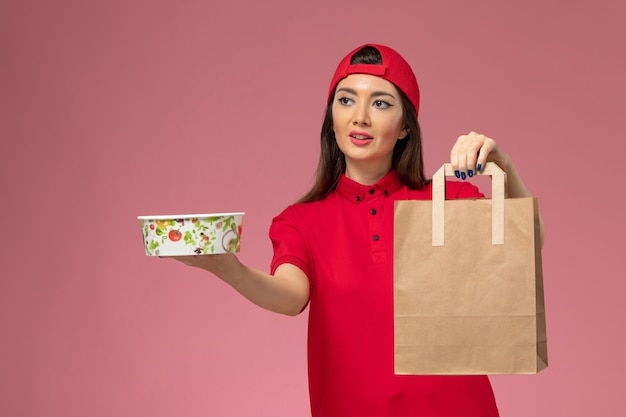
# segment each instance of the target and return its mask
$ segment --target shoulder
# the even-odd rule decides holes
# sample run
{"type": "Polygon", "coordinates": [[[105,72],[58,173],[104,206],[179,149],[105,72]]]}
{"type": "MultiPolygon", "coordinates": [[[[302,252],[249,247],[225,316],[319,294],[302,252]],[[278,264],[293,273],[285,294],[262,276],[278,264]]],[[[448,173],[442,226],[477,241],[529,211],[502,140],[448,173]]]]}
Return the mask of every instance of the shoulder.
{"type": "Polygon", "coordinates": [[[309,213],[313,213],[319,210],[327,204],[325,200],[320,200],[318,201],[302,203],[298,203],[287,206],[281,213],[276,216],[276,218],[292,217],[296,217],[306,215],[309,213]]]}
{"type": "Polygon", "coordinates": [[[288,223],[295,226],[304,227],[315,223],[315,219],[321,216],[325,216],[327,212],[337,206],[337,201],[333,196],[329,195],[324,199],[312,202],[294,204],[289,206],[272,219],[272,224],[281,223],[288,223]]]}

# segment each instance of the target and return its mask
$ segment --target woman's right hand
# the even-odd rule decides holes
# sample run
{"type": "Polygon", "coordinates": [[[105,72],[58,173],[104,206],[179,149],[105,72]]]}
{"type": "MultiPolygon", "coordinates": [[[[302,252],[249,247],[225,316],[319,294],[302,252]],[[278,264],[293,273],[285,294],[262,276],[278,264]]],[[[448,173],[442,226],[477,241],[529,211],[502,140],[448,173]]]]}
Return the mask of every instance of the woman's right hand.
{"type": "Polygon", "coordinates": [[[228,284],[245,297],[254,303],[268,310],[288,315],[298,315],[308,303],[310,290],[308,278],[304,272],[296,266],[291,264],[281,264],[272,275],[242,264],[234,254],[178,256],[170,257],[186,265],[203,269],[215,275],[228,284]]]}
{"type": "Polygon", "coordinates": [[[225,254],[200,255],[180,256],[175,256],[169,257],[188,266],[199,268],[220,276],[220,272],[223,273],[236,268],[240,263],[236,256],[230,252],[225,254]]]}

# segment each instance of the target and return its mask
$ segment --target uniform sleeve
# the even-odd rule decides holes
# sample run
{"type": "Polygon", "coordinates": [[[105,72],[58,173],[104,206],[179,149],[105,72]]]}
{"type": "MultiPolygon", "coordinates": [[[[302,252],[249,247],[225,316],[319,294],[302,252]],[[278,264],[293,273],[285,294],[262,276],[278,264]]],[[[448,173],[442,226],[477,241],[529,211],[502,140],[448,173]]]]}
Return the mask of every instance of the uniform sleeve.
{"type": "Polygon", "coordinates": [[[273,219],[270,229],[269,235],[272,242],[274,252],[270,268],[272,275],[280,265],[286,263],[293,264],[302,270],[310,280],[311,274],[311,264],[309,248],[303,234],[303,229],[301,220],[292,206],[291,206],[273,219]]]}
{"type": "Polygon", "coordinates": [[[452,181],[446,181],[446,199],[478,198],[483,198],[484,194],[474,185],[468,182],[452,181]]]}

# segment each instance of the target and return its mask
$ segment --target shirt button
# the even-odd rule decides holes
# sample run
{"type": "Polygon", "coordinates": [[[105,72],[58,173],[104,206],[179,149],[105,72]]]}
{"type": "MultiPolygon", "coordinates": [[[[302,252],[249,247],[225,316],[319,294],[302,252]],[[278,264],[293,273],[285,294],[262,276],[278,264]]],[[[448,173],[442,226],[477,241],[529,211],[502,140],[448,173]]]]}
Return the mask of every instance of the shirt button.
{"type": "Polygon", "coordinates": [[[374,194],[375,192],[375,190],[374,189],[370,189],[369,192],[369,194],[374,194]]]}
{"type": "Polygon", "coordinates": [[[372,215],[376,215],[377,213],[376,209],[371,209],[371,213],[372,215]]]}
{"type": "Polygon", "coordinates": [[[361,200],[360,196],[356,196],[355,200],[358,202],[361,200]]]}
{"type": "Polygon", "coordinates": [[[374,241],[378,241],[379,239],[379,235],[374,235],[373,238],[374,241]]]}
{"type": "Polygon", "coordinates": [[[384,195],[387,196],[389,195],[388,191],[384,191],[384,195]]]}

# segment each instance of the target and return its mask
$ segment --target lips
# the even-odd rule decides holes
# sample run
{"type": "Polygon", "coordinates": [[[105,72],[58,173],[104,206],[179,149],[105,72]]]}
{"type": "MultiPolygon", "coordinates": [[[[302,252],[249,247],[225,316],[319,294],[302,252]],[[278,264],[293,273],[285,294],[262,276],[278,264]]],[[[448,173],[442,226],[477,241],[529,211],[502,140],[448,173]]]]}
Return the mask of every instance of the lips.
{"type": "Polygon", "coordinates": [[[350,138],[354,141],[368,141],[373,139],[373,136],[370,135],[365,132],[357,131],[351,131],[349,134],[350,138]]]}

